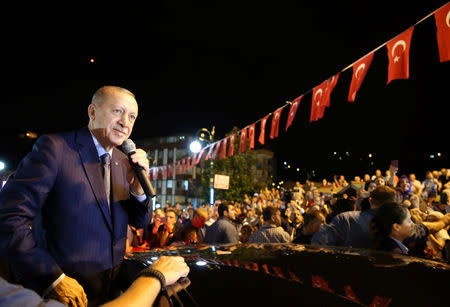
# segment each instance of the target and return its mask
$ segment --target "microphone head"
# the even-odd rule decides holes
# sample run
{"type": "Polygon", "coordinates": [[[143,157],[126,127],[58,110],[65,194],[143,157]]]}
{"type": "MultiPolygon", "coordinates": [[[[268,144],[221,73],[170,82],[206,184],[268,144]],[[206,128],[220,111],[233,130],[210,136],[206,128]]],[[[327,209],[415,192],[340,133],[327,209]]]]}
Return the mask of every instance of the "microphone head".
{"type": "Polygon", "coordinates": [[[128,139],[124,141],[122,145],[122,148],[125,153],[125,154],[129,154],[129,153],[137,151],[136,150],[136,146],[134,142],[130,139],[128,139]]]}

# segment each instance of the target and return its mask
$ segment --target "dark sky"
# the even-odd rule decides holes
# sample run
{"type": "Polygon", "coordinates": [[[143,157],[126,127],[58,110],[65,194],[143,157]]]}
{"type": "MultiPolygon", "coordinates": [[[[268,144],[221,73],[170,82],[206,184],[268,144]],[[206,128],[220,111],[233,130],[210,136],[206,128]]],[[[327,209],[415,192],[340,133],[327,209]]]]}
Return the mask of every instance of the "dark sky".
{"type": "MultiPolygon", "coordinates": [[[[102,85],[111,84],[125,87],[135,93],[140,107],[140,114],[133,133],[133,139],[196,132],[199,128],[216,126],[216,138],[221,138],[234,126],[243,128],[319,84],[378,46],[405,30],[426,15],[443,5],[447,1],[392,1],[385,3],[377,1],[335,1],[330,4],[318,1],[308,4],[304,1],[148,1],[145,6],[121,4],[96,7],[91,5],[18,7],[3,10],[0,20],[2,35],[2,143],[0,147],[0,157],[14,166],[30,147],[30,143],[19,139],[18,134],[31,130],[41,134],[74,129],[87,124],[87,107],[94,91],[102,85]]],[[[283,114],[280,126],[280,137],[270,142],[264,147],[275,151],[279,160],[286,160],[302,169],[323,168],[337,172],[349,171],[350,166],[370,170],[376,167],[388,169],[390,159],[400,159],[400,167],[421,171],[420,167],[448,167],[448,113],[441,109],[450,101],[443,93],[448,91],[449,63],[439,63],[434,20],[432,16],[416,27],[412,39],[410,55],[410,79],[394,81],[386,87],[388,61],[385,47],[377,52],[354,104],[346,101],[352,70],[342,73],[324,118],[315,123],[309,124],[311,94],[304,96],[291,129],[284,133],[287,114],[283,114]],[[428,161],[425,154],[442,152],[441,161],[428,161]],[[375,152],[373,160],[367,160],[367,153],[375,152]],[[335,160],[340,154],[345,158],[341,161],[335,160]]]]}

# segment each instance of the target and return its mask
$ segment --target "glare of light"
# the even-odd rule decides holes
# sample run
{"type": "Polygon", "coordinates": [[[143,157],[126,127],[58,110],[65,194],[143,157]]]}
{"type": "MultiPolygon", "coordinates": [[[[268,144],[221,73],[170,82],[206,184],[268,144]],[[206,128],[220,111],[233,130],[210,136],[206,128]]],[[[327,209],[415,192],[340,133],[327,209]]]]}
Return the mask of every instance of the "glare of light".
{"type": "Polygon", "coordinates": [[[287,162],[285,160],[284,165],[287,165],[287,162]]]}
{"type": "Polygon", "coordinates": [[[5,167],[5,163],[1,161],[0,162],[0,171],[4,169],[5,167]]]}
{"type": "Polygon", "coordinates": [[[272,183],[273,186],[275,186],[275,183],[272,183]]]}
{"type": "Polygon", "coordinates": [[[214,253],[216,251],[216,247],[214,246],[212,246],[211,249],[214,253]]]}
{"type": "Polygon", "coordinates": [[[214,204],[214,188],[210,188],[210,204],[214,204]]]}
{"type": "Polygon", "coordinates": [[[290,165],[286,166],[289,168],[290,168],[290,165]]]}
{"type": "Polygon", "coordinates": [[[342,157],[339,157],[339,160],[342,160],[342,157]]]}
{"type": "Polygon", "coordinates": [[[337,155],[337,152],[334,152],[334,155],[337,155]]]}
{"type": "Polygon", "coordinates": [[[296,169],[298,173],[300,170],[299,168],[296,169]]]}
{"type": "Polygon", "coordinates": [[[371,152],[370,154],[369,152],[368,157],[371,158],[372,156],[371,152]]]}
{"type": "Polygon", "coordinates": [[[430,155],[431,160],[432,159],[435,158],[435,155],[430,155]]]}
{"type": "Polygon", "coordinates": [[[154,256],[150,258],[152,259],[151,260],[155,261],[159,258],[158,257],[154,256]]]}
{"type": "Polygon", "coordinates": [[[281,188],[279,187],[281,186],[277,186],[277,189],[281,188]]]}
{"type": "Polygon", "coordinates": [[[90,58],[90,62],[93,63],[94,63],[94,58],[90,58]]]}
{"type": "Polygon", "coordinates": [[[440,158],[441,154],[442,153],[437,153],[437,157],[438,155],[440,158]]]}
{"type": "Polygon", "coordinates": [[[205,266],[207,263],[204,261],[197,261],[196,264],[198,266],[205,266]]]}
{"type": "Polygon", "coordinates": [[[201,145],[199,141],[197,140],[193,140],[195,141],[191,142],[189,147],[191,151],[191,152],[196,153],[198,153],[200,151],[202,146],[201,145]]]}

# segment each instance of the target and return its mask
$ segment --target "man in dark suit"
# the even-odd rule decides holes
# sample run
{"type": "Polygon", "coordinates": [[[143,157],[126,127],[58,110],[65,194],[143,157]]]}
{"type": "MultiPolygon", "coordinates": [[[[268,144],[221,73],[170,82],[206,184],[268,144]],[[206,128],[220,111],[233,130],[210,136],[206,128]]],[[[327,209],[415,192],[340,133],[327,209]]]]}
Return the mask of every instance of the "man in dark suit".
{"type": "MultiPolygon", "coordinates": [[[[9,180],[0,193],[0,250],[11,266],[18,279],[24,286],[69,305],[85,306],[89,299],[89,305],[98,305],[111,299],[118,295],[117,275],[125,252],[127,228],[128,223],[138,228],[145,227],[151,215],[151,206],[125,155],[115,147],[120,145],[129,137],[138,114],[138,106],[133,94],[127,90],[119,87],[105,86],[96,91],[88,108],[89,125],[77,131],[43,136],[36,141],[31,152],[22,160],[13,178],[9,180]],[[42,245],[35,233],[45,233],[42,245]]],[[[131,160],[148,170],[149,163],[143,150],[137,149],[131,160]]]]}

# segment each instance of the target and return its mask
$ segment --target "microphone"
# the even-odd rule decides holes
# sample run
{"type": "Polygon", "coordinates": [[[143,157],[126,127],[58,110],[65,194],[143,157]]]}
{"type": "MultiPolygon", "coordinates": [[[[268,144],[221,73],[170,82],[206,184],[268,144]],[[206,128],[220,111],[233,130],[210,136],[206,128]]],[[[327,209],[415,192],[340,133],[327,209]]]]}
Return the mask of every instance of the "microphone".
{"type": "Polygon", "coordinates": [[[156,194],[147,174],[145,168],[133,162],[132,163],[131,156],[135,153],[136,149],[136,146],[132,140],[128,139],[123,142],[122,147],[122,148],[127,155],[128,155],[130,163],[134,171],[135,172],[147,198],[152,198],[156,196],[156,194]]]}

